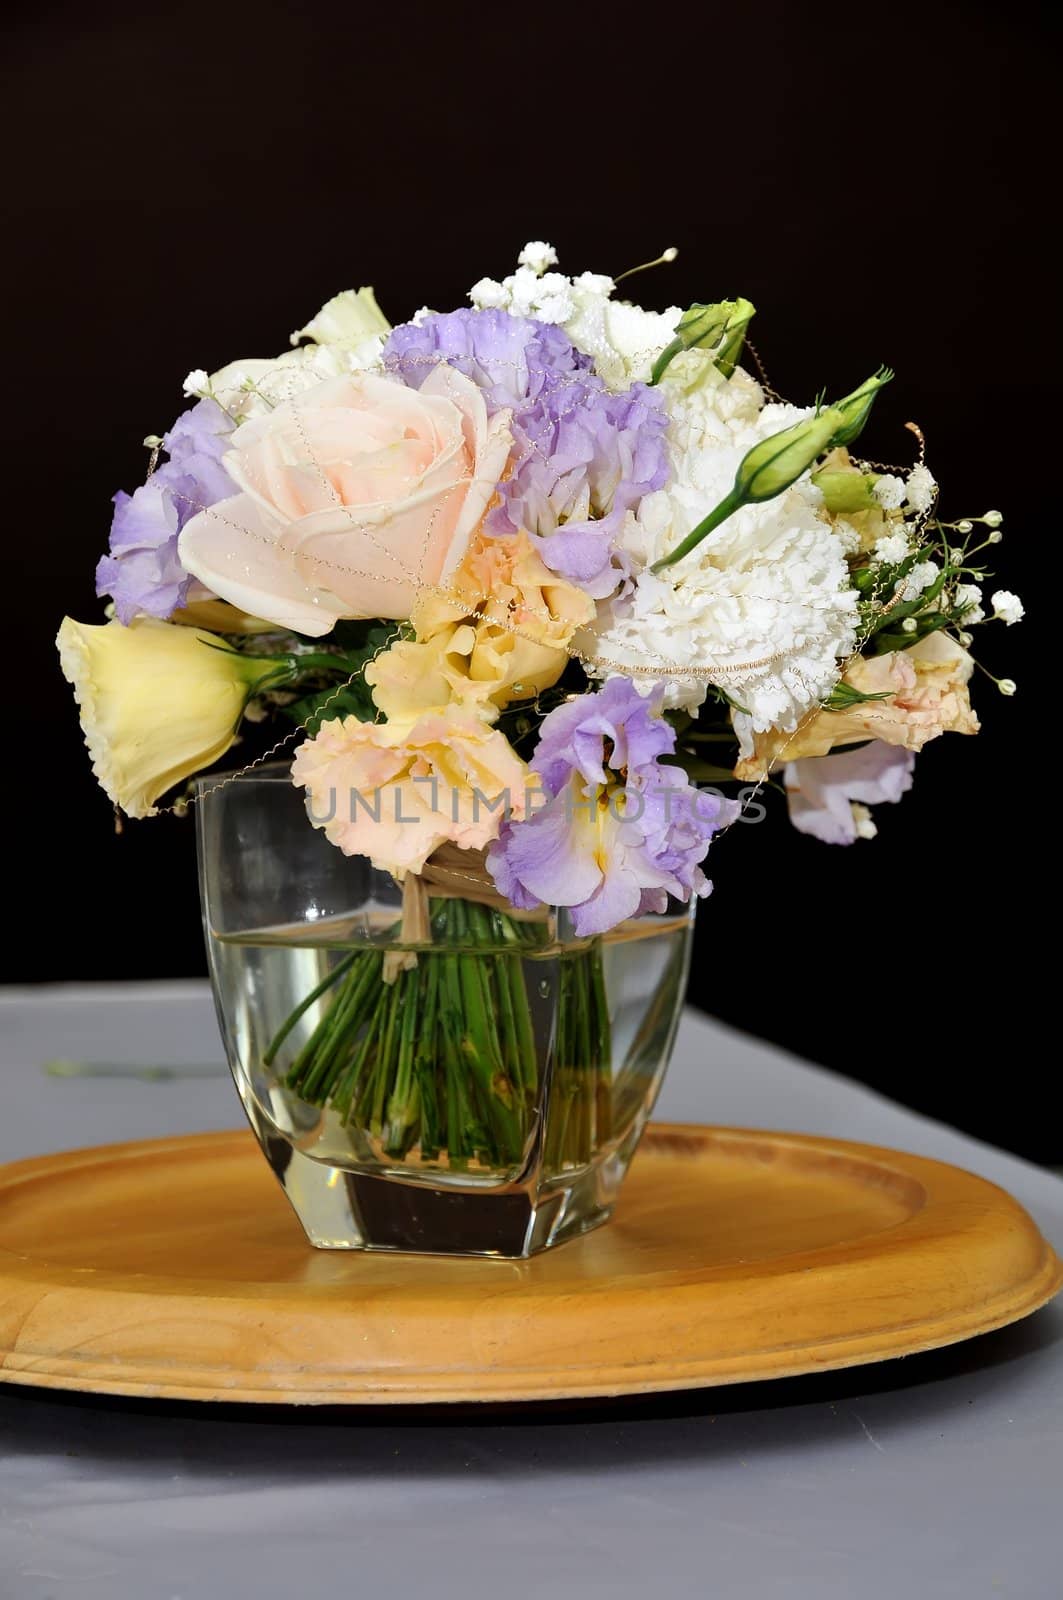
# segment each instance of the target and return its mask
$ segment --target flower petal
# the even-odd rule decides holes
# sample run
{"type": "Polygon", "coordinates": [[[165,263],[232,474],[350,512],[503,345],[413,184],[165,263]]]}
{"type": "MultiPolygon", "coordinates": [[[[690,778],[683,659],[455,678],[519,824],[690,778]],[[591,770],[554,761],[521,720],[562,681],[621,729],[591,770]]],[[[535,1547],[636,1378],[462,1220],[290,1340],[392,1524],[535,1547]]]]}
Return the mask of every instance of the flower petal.
{"type": "Polygon", "coordinates": [[[217,595],[243,610],[289,630],[315,637],[326,635],[347,610],[330,591],[307,584],[296,572],[289,553],[279,544],[283,531],[281,524],[270,518],[249,494],[240,494],[204,510],[186,524],[179,537],[179,554],[183,567],[217,595]]]}

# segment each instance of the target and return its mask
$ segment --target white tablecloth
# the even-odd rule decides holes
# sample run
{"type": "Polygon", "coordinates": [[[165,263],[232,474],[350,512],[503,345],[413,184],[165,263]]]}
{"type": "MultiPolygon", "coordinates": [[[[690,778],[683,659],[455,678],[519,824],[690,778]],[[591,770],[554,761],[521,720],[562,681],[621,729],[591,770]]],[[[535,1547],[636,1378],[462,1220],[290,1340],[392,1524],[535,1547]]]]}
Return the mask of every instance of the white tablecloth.
{"type": "MultiPolygon", "coordinates": [[[[802,1600],[1058,1599],[1063,1592],[1063,1311],[1056,1305],[1017,1327],[924,1357],[805,1379],[591,1407],[457,1414],[219,1408],[67,1398],[0,1384],[0,1597],[9,1600],[221,1600],[364,1596],[611,1597],[675,1596],[802,1600]]],[[[201,984],[24,990],[0,994],[0,1160],[98,1142],[238,1125],[242,1115],[221,1064],[212,1010],[201,984]],[[40,1064],[52,1058],[220,1066],[217,1072],[162,1081],[46,1077],[40,1064]]],[[[1011,1189],[1063,1249],[1063,1181],[841,1080],[689,1012],[658,1111],[660,1117],[818,1132],[899,1147],[962,1164],[1011,1189]]]]}

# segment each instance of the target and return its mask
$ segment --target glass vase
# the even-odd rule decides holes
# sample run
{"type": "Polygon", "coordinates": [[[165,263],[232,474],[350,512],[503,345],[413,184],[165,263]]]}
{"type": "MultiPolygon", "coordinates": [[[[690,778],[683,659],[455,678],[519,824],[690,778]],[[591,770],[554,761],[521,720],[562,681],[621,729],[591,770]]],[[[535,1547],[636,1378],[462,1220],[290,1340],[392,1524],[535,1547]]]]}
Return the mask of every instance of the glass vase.
{"type": "Polygon", "coordinates": [[[499,900],[476,854],[450,849],[431,859],[426,877],[402,888],[362,857],[346,857],[311,825],[287,766],[269,766],[243,776],[199,780],[196,808],[202,902],[212,983],[228,1060],[251,1127],[313,1246],[522,1258],[606,1222],[654,1102],[672,1049],[687,978],[693,911],[681,905],[632,919],[599,938],[578,938],[564,910],[516,911],[499,900]]]}

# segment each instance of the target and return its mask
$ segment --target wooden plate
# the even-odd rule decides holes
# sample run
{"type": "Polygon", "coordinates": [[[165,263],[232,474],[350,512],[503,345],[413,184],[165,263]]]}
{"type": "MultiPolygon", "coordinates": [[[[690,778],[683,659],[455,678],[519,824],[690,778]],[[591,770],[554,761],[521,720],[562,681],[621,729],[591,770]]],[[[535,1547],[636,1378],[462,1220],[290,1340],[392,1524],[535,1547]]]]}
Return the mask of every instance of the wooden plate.
{"type": "Polygon", "coordinates": [[[957,1341],[1023,1317],[1047,1301],[1063,1282],[1062,1266],[1022,1207],[994,1185],[950,1166],[890,1151],[818,1138],[657,1124],[646,1134],[612,1224],[527,1262],[314,1251],[308,1245],[249,1133],[225,1133],[129,1144],[39,1158],[0,1169],[0,1377],[27,1385],[182,1399],[328,1403],[518,1400],[635,1393],[784,1376],[898,1356],[957,1341]]]}

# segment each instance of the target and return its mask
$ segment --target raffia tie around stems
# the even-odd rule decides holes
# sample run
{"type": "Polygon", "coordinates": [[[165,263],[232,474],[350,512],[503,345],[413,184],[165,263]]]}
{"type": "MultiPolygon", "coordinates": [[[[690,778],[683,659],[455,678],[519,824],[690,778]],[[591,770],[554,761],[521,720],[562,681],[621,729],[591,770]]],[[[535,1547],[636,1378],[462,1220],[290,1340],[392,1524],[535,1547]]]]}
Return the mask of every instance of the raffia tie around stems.
{"type": "MultiPolygon", "coordinates": [[[[430,895],[437,899],[458,899],[480,904],[520,922],[545,922],[546,910],[531,912],[515,911],[498,891],[486,868],[486,850],[467,850],[445,842],[429,857],[420,873],[406,872],[402,882],[402,904],[399,939],[402,946],[431,943],[430,895]]],[[[384,983],[394,984],[400,972],[411,970],[418,964],[417,951],[410,949],[398,949],[385,952],[382,973],[384,983]]]]}

